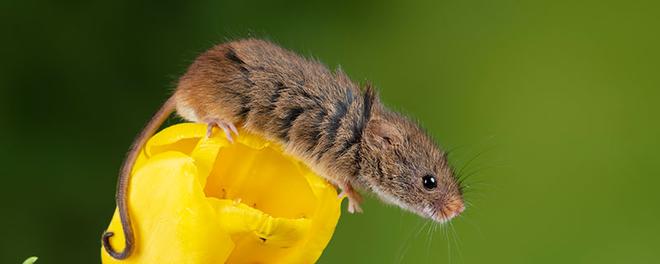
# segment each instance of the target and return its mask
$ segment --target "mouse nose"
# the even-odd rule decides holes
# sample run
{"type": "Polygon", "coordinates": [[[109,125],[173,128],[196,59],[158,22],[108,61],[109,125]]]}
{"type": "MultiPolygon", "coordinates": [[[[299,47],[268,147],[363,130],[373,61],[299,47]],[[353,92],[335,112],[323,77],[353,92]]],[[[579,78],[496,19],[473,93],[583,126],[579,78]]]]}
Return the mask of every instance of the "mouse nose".
{"type": "Polygon", "coordinates": [[[461,214],[465,209],[465,207],[462,199],[457,197],[452,197],[452,198],[447,201],[449,202],[444,203],[440,210],[439,215],[439,217],[442,223],[443,222],[448,221],[457,216],[461,214]]]}

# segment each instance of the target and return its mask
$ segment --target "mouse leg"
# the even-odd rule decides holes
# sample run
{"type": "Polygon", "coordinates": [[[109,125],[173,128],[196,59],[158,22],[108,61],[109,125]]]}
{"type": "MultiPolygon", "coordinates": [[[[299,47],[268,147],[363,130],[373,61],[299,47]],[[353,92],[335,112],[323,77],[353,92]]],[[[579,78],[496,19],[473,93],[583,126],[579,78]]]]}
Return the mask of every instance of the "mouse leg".
{"type": "Polygon", "coordinates": [[[207,127],[207,137],[210,137],[212,135],[212,131],[214,127],[216,127],[221,128],[224,132],[227,139],[229,141],[232,143],[234,142],[231,134],[232,132],[238,136],[239,134],[237,129],[233,123],[218,119],[206,119],[207,127]]]}
{"type": "Polygon", "coordinates": [[[339,195],[340,199],[342,197],[347,197],[349,201],[348,208],[348,212],[351,213],[361,213],[362,211],[360,204],[362,202],[362,198],[358,192],[354,189],[350,183],[347,182],[342,184],[341,183],[340,187],[342,190],[340,194],[339,195]]]}

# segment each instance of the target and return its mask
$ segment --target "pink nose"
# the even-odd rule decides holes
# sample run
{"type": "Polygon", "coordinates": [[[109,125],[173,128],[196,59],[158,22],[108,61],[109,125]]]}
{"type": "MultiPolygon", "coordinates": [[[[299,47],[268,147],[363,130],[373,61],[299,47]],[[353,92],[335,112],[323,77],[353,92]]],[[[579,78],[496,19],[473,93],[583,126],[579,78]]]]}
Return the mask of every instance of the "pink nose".
{"type": "Polygon", "coordinates": [[[457,216],[462,213],[465,209],[464,203],[463,203],[462,199],[458,198],[454,198],[449,200],[450,201],[443,205],[445,206],[441,209],[441,215],[443,219],[443,220],[447,221],[457,216]]]}

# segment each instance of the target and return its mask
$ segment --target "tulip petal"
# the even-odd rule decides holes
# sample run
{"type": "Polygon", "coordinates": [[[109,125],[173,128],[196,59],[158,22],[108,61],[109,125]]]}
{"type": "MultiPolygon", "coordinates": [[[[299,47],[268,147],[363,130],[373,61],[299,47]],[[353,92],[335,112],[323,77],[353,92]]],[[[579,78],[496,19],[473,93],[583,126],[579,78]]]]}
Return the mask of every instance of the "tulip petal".
{"type": "Polygon", "coordinates": [[[191,152],[199,140],[205,136],[206,127],[200,124],[196,125],[182,124],[177,124],[161,131],[148,140],[144,149],[146,153],[147,157],[166,151],[171,151],[175,150],[187,154],[191,152]]]}
{"type": "MultiPolygon", "coordinates": [[[[206,201],[197,179],[197,170],[192,159],[184,154],[176,152],[165,152],[151,157],[137,172],[131,183],[131,190],[139,190],[139,192],[131,192],[129,198],[130,210],[133,225],[136,235],[136,247],[132,255],[124,261],[117,261],[113,259],[103,250],[102,255],[103,263],[152,263],[223,263],[232,251],[234,244],[228,235],[219,225],[215,211],[206,201]]],[[[115,231],[116,236],[111,238],[111,243],[116,246],[122,246],[123,240],[119,219],[116,213],[110,225],[109,230],[115,231]]]]}
{"type": "MultiPolygon", "coordinates": [[[[214,133],[210,138],[206,136],[206,125],[186,123],[169,127],[152,137],[138,157],[129,188],[129,205],[136,236],[136,247],[133,255],[120,263],[312,263],[316,261],[331,238],[340,215],[341,202],[334,187],[309,169],[304,163],[283,153],[281,146],[244,131],[231,144],[222,133],[214,133]]],[[[123,246],[123,237],[117,211],[107,229],[116,233],[110,243],[120,250],[123,246]]],[[[103,251],[102,256],[103,263],[116,263],[103,251]]]]}

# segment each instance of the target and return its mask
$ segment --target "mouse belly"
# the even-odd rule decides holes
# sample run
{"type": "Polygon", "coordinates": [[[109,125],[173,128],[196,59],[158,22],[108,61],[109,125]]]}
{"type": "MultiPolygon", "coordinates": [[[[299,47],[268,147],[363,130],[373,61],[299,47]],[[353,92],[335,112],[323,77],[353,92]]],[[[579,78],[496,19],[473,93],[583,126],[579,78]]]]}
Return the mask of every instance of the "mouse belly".
{"type": "Polygon", "coordinates": [[[194,122],[200,122],[200,121],[194,109],[195,108],[190,107],[184,103],[180,101],[177,100],[176,105],[176,111],[178,115],[187,121],[194,122]]]}

